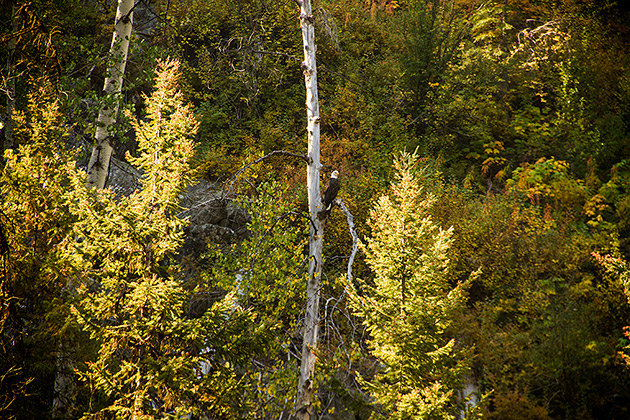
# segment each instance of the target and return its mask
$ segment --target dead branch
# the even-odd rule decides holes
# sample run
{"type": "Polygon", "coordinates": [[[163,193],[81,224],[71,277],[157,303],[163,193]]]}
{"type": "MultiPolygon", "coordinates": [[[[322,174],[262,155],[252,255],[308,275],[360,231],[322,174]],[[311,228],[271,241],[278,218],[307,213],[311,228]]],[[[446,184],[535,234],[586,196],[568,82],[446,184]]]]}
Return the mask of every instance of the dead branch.
{"type": "Polygon", "coordinates": [[[292,157],[299,158],[310,164],[312,160],[307,156],[303,154],[294,153],[282,150],[275,150],[264,156],[242,167],[234,174],[230,180],[229,188],[229,192],[233,191],[233,186],[235,182],[239,179],[243,172],[250,168],[252,166],[262,161],[275,155],[282,155],[292,157]]]}
{"type": "Polygon", "coordinates": [[[353,216],[345,205],[341,199],[337,198],[335,202],[341,209],[345,215],[347,220],[348,225],[353,241],[352,251],[350,255],[347,267],[347,279],[349,284],[352,284],[352,267],[354,259],[358,250],[359,240],[354,224],[353,220],[353,216]]]}
{"type": "MultiPolygon", "coordinates": [[[[299,158],[305,160],[307,163],[310,162],[310,158],[308,156],[304,155],[281,150],[276,150],[240,168],[226,183],[229,182],[229,188],[227,193],[222,196],[224,197],[233,191],[233,187],[234,183],[238,180],[244,171],[256,164],[262,162],[262,161],[275,155],[282,155],[299,158]]],[[[177,217],[182,217],[193,210],[205,205],[215,200],[217,198],[214,198],[198,204],[188,209],[186,209],[177,214],[177,217]]]]}
{"type": "Polygon", "coordinates": [[[298,58],[293,55],[285,53],[271,51],[267,51],[251,50],[252,53],[257,54],[266,55],[264,54],[271,55],[275,55],[285,57],[295,61],[299,63],[303,62],[298,58]]]}

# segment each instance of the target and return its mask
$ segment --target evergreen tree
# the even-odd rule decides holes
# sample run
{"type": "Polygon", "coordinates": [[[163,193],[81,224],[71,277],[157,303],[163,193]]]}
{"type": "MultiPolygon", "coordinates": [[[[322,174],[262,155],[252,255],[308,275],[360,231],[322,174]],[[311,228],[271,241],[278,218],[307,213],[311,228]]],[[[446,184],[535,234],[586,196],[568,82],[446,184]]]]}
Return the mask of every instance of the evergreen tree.
{"type": "Polygon", "coordinates": [[[14,114],[16,147],[5,151],[6,162],[0,178],[0,418],[37,418],[44,412],[50,412],[54,394],[55,371],[59,367],[58,350],[61,342],[72,341],[68,336],[73,329],[64,324],[68,309],[67,267],[59,251],[71,232],[75,217],[68,210],[67,191],[74,173],[74,163],[64,145],[67,134],[51,84],[44,79],[39,79],[40,87],[30,92],[27,111],[14,114]]]}
{"type": "Polygon", "coordinates": [[[448,254],[452,230],[443,230],[432,220],[429,212],[434,198],[423,191],[423,172],[417,169],[418,156],[404,152],[394,163],[398,175],[389,195],[382,196],[371,213],[371,224],[373,235],[367,242],[365,249],[367,262],[375,275],[373,284],[363,284],[363,293],[351,292],[353,306],[357,314],[363,318],[371,337],[369,341],[372,355],[380,361],[382,367],[372,380],[361,380],[378,406],[377,413],[383,418],[408,419],[452,419],[455,412],[455,390],[466,367],[464,360],[448,330],[464,299],[465,285],[459,284],[452,289],[447,282],[448,254]]]}
{"type": "Polygon", "coordinates": [[[76,177],[73,212],[79,221],[75,224],[75,241],[66,251],[81,282],[78,302],[73,309],[77,320],[97,347],[97,354],[81,375],[95,392],[94,404],[85,418],[163,418],[166,414],[178,418],[197,413],[231,419],[238,408],[238,379],[234,368],[251,354],[251,337],[257,333],[251,321],[251,314],[234,306],[234,294],[220,299],[196,317],[187,315],[188,294],[182,285],[173,255],[182,244],[184,221],[174,215],[179,195],[187,184],[186,169],[193,152],[193,140],[197,124],[190,108],[182,104],[182,97],[177,88],[178,63],[166,61],[160,64],[157,72],[155,92],[147,99],[147,120],[135,124],[140,154],[138,158],[127,158],[144,172],[141,191],[116,199],[110,190],[95,191],[85,188],[83,177],[76,177]]]}

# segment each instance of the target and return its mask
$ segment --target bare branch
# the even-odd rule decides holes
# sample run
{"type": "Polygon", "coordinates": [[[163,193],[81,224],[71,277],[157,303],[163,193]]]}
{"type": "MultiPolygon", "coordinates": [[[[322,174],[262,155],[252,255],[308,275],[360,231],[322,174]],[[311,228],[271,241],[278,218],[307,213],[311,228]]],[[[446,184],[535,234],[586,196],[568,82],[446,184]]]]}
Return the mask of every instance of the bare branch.
{"type": "Polygon", "coordinates": [[[256,251],[252,260],[250,264],[250,269],[253,269],[253,267],[256,262],[260,250],[260,246],[262,242],[272,231],[277,224],[282,220],[290,216],[300,216],[301,214],[295,211],[291,211],[283,214],[277,217],[271,225],[261,236],[257,242],[255,246],[256,251]]]}
{"type": "Polygon", "coordinates": [[[337,198],[335,202],[341,209],[345,215],[347,220],[348,225],[353,241],[353,245],[351,254],[348,262],[347,269],[347,279],[350,285],[352,282],[352,265],[355,257],[358,250],[359,240],[354,224],[353,220],[353,216],[345,205],[341,199],[337,198]]]}
{"type": "Polygon", "coordinates": [[[279,52],[267,51],[250,50],[252,51],[250,52],[257,54],[261,54],[276,55],[288,58],[295,61],[299,63],[302,63],[302,61],[293,55],[279,52]]]}
{"type": "Polygon", "coordinates": [[[282,150],[275,150],[264,156],[254,161],[249,163],[238,170],[231,178],[230,183],[229,191],[232,191],[234,183],[235,183],[245,170],[258,163],[262,162],[262,161],[275,155],[282,155],[292,157],[299,158],[303,160],[310,165],[311,159],[307,156],[303,154],[299,154],[286,151],[282,150]]]}
{"type": "MultiPolygon", "coordinates": [[[[233,185],[240,177],[245,170],[258,163],[262,162],[262,161],[275,155],[282,155],[299,158],[305,160],[307,163],[311,161],[308,156],[304,155],[281,150],[276,150],[242,167],[225,183],[230,182],[229,187],[228,193],[233,190],[233,185]]],[[[177,214],[177,217],[181,217],[195,209],[205,205],[217,199],[212,197],[212,199],[205,201],[194,206],[188,209],[186,209],[177,214]]]]}

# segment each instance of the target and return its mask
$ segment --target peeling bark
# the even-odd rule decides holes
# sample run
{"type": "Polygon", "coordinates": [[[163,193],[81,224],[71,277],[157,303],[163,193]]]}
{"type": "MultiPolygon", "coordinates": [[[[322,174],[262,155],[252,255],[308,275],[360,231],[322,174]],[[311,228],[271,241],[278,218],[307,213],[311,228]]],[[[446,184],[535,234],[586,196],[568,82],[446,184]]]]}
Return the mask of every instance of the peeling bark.
{"type": "Polygon", "coordinates": [[[320,284],[322,265],[322,253],[324,229],[324,223],[318,219],[317,215],[323,208],[321,200],[319,181],[320,163],[320,123],[317,84],[316,49],[312,10],[310,0],[297,1],[301,8],[300,19],[304,49],[304,61],[302,65],[305,80],[306,92],[308,155],[309,161],[307,168],[307,183],[310,219],[311,219],[309,246],[309,277],[307,285],[306,308],[304,326],[300,373],[297,393],[295,414],[297,419],[309,420],[314,417],[312,404],[314,384],[314,372],[318,339],[320,288],[320,284]]]}
{"type": "Polygon", "coordinates": [[[51,416],[54,419],[67,419],[75,417],[75,406],[74,402],[76,395],[76,385],[77,383],[76,368],[73,358],[67,347],[69,345],[67,340],[63,340],[58,344],[56,366],[56,374],[54,384],[54,397],[52,405],[51,416]]]}
{"type": "Polygon", "coordinates": [[[103,89],[106,97],[113,97],[115,103],[114,107],[104,106],[99,113],[95,136],[96,140],[88,166],[87,186],[99,189],[104,188],[107,178],[110,161],[113,150],[108,132],[109,127],[116,121],[118,110],[118,95],[121,91],[122,87],[133,23],[133,16],[134,0],[119,0],[110,52],[110,63],[108,67],[108,76],[105,80],[103,89]]]}

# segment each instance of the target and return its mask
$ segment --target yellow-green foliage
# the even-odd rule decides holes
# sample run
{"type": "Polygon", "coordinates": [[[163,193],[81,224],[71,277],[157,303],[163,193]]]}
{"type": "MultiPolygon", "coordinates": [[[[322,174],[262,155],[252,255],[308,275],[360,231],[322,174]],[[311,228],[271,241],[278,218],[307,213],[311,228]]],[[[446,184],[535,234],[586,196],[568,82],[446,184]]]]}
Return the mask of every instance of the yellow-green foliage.
{"type": "Polygon", "coordinates": [[[269,179],[262,182],[255,191],[257,196],[250,198],[242,196],[237,200],[239,205],[248,212],[250,219],[248,225],[249,236],[240,243],[223,248],[212,244],[205,258],[211,260],[211,269],[204,273],[198,286],[199,290],[221,289],[236,296],[235,305],[255,314],[257,323],[268,327],[274,337],[267,342],[265,351],[260,353],[241,381],[241,385],[249,390],[246,400],[251,410],[248,416],[255,418],[281,416],[292,407],[297,385],[298,359],[294,358],[301,352],[294,339],[299,336],[300,316],[303,306],[308,264],[304,251],[307,245],[308,225],[304,215],[294,210],[294,203],[283,198],[289,188],[276,181],[269,179]]]}
{"type": "MultiPolygon", "coordinates": [[[[622,287],[626,298],[630,303],[630,268],[627,261],[622,258],[617,256],[607,255],[603,256],[598,253],[592,253],[598,262],[604,268],[607,273],[613,277],[614,281],[618,281],[622,287]]],[[[621,347],[618,353],[623,362],[628,366],[630,366],[630,326],[624,326],[624,338],[619,340],[619,347],[621,347]]]]}
{"type": "Polygon", "coordinates": [[[65,304],[72,281],[67,264],[60,251],[70,237],[75,217],[69,212],[71,179],[75,176],[74,167],[64,143],[66,133],[55,96],[51,94],[52,87],[45,82],[29,96],[28,111],[14,116],[17,148],[4,152],[6,161],[0,176],[0,218],[2,249],[0,260],[0,368],[3,376],[0,380],[0,412],[8,418],[15,416],[36,417],[52,404],[56,358],[60,341],[73,333],[65,323],[68,308],[65,304]]]}
{"type": "Polygon", "coordinates": [[[191,105],[184,104],[178,81],[180,70],[178,61],[165,61],[159,63],[156,73],[155,90],[149,97],[142,95],[146,103],[146,111],[149,121],[143,122],[132,121],[132,126],[136,132],[139,156],[134,157],[127,153],[126,158],[133,165],[144,172],[141,182],[143,189],[137,194],[140,200],[164,211],[174,211],[180,191],[190,183],[189,168],[194,146],[193,140],[199,126],[194,116],[191,105]]]}
{"type": "Polygon", "coordinates": [[[398,173],[389,193],[380,198],[371,213],[372,234],[365,247],[367,262],[374,274],[373,282],[361,283],[362,291],[351,288],[352,307],[363,319],[371,336],[369,340],[370,350],[382,365],[373,380],[363,383],[382,410],[376,410],[384,418],[411,419],[440,419],[455,418],[455,389],[465,369],[465,363],[455,345],[455,341],[448,333],[455,315],[461,308],[464,299],[465,285],[459,284],[455,287],[449,286],[447,274],[449,265],[448,254],[452,239],[452,229],[445,230],[432,220],[430,210],[435,199],[423,189],[423,172],[417,167],[418,157],[414,154],[404,154],[393,163],[398,173]]]}
{"type": "Polygon", "coordinates": [[[66,247],[66,258],[72,262],[76,279],[79,283],[77,301],[73,308],[75,318],[97,347],[97,354],[81,371],[81,376],[101,400],[84,414],[85,418],[115,417],[162,418],[169,412],[177,416],[204,413],[224,417],[234,417],[244,409],[241,402],[243,390],[235,386],[239,380],[236,368],[247,361],[251,350],[264,342],[266,324],[254,326],[251,312],[235,306],[237,300],[232,293],[215,302],[201,314],[190,318],[187,306],[190,295],[183,287],[174,257],[183,240],[184,221],[175,216],[179,195],[187,184],[186,170],[193,152],[192,141],[197,125],[191,109],[183,105],[177,88],[178,64],[167,60],[157,66],[155,91],[147,98],[147,120],[134,124],[138,134],[140,156],[129,159],[143,170],[142,190],[117,199],[110,190],[94,191],[84,188],[80,176],[74,179],[71,212],[77,220],[74,225],[73,238],[66,247]]]}
{"type": "MultiPolygon", "coordinates": [[[[556,418],[561,412],[580,417],[604,402],[588,396],[601,395],[601,384],[614,382],[619,374],[612,369],[609,375],[593,376],[604,369],[611,369],[615,357],[613,332],[624,324],[625,303],[618,297],[620,287],[601,278],[593,268],[590,252],[599,249],[614,251],[617,246],[614,236],[589,230],[583,220],[574,218],[575,208],[560,205],[554,212],[546,211],[544,206],[533,206],[509,196],[489,196],[482,199],[458,188],[445,186],[435,207],[435,216],[443,223],[454,224],[455,231],[452,252],[454,281],[464,278],[470,270],[480,268],[484,273],[471,284],[469,307],[458,327],[463,339],[475,344],[476,360],[483,369],[479,374],[483,390],[492,390],[488,414],[494,418],[503,418],[509,412],[520,412],[524,418],[556,418]]],[[[550,185],[541,181],[540,188],[550,185]]]]}
{"type": "MultiPolygon", "coordinates": [[[[7,153],[0,182],[0,411],[0,417],[42,418],[51,415],[58,355],[70,355],[94,392],[78,387],[74,414],[103,415],[170,416],[284,418],[290,409],[296,378],[302,279],[305,198],[303,165],[280,158],[257,165],[237,192],[261,196],[244,206],[251,210],[250,238],[217,256],[207,277],[192,280],[181,273],[176,253],[186,221],[176,220],[177,196],[187,179],[194,122],[188,103],[196,106],[195,167],[208,178],[225,180],[240,166],[277,148],[302,154],[306,149],[301,37],[296,3],[285,0],[190,0],[151,3],[159,19],[139,5],[120,108],[144,110],[140,93],[153,78],[154,57],[177,57],[181,63],[183,97],[167,85],[147,102],[145,115],[133,126],[141,151],[129,159],[144,170],[143,189],[127,198],[87,191],[70,154],[87,149],[95,128],[116,1],[32,0],[0,4],[2,16],[12,15],[12,3],[18,3],[18,17],[0,26],[0,39],[18,41],[1,92],[15,98],[16,147],[7,153]],[[27,100],[28,78],[49,74],[60,97],[40,93],[27,100]],[[206,312],[189,311],[189,302],[210,295],[206,312]],[[250,286],[245,302],[235,286],[236,273],[250,286]],[[201,359],[211,364],[209,376],[197,375],[201,359]],[[268,181],[280,174],[281,198],[268,181]],[[92,339],[76,329],[77,317],[92,339]],[[72,302],[77,312],[67,317],[72,302]]],[[[630,253],[630,169],[627,161],[630,105],[626,8],[622,1],[318,0],[314,8],[322,137],[323,182],[332,169],[341,170],[341,197],[353,213],[360,238],[384,237],[382,249],[395,245],[396,233],[367,222],[373,197],[381,195],[392,174],[391,156],[418,145],[423,154],[443,161],[443,178],[425,168],[422,197],[435,196],[431,206],[416,206],[438,225],[455,227],[447,239],[449,262],[444,281],[452,287],[481,267],[484,273],[471,283],[467,308],[451,322],[459,343],[476,347],[471,379],[483,392],[493,390],[486,411],[490,419],[628,418],[630,376],[616,351],[628,346],[623,330],[630,318],[630,307],[619,279],[598,269],[591,252],[621,257],[630,253]]],[[[318,348],[318,416],[342,419],[370,415],[346,401],[366,400],[356,381],[356,369],[368,380],[386,369],[365,352],[365,331],[350,313],[340,273],[345,271],[350,242],[343,214],[336,208],[327,219],[322,295],[321,342],[318,348]]],[[[360,252],[355,262],[354,275],[365,279],[365,293],[376,291],[372,276],[410,255],[375,248],[387,263],[369,265],[360,252]]],[[[450,385],[440,390],[424,384],[401,397],[397,413],[415,412],[421,399],[441,401],[450,385]]],[[[129,124],[120,119],[112,131],[116,152],[127,146],[129,124]]],[[[405,345],[402,317],[391,325],[398,340],[405,345]]],[[[4,100],[0,108],[4,124],[11,117],[4,100]]],[[[393,320],[383,315],[381,329],[393,320]]],[[[386,333],[373,333],[386,343],[386,333]]]]}
{"type": "Polygon", "coordinates": [[[556,207],[565,207],[569,209],[581,209],[586,199],[586,189],[581,181],[576,180],[570,176],[568,162],[551,159],[542,158],[533,164],[524,164],[513,172],[512,178],[507,181],[508,191],[514,191],[526,195],[531,202],[537,204],[552,204],[556,207]]]}

